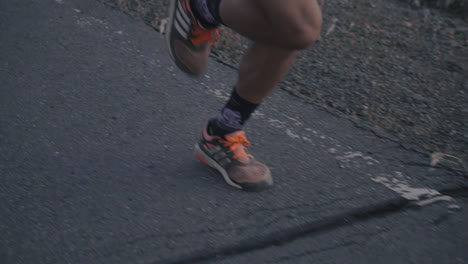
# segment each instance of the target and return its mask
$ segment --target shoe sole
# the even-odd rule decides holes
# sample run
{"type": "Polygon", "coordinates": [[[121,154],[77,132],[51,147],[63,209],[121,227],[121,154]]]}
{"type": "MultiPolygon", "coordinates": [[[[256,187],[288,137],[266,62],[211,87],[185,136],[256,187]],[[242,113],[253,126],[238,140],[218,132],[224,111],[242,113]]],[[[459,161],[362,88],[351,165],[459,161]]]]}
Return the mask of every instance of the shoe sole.
{"type": "Polygon", "coordinates": [[[216,161],[212,159],[200,148],[199,144],[195,144],[195,154],[198,159],[207,165],[215,169],[220,172],[226,182],[227,183],[234,188],[246,191],[250,191],[257,192],[262,191],[269,188],[273,185],[273,181],[270,174],[267,180],[257,183],[246,183],[242,184],[242,186],[232,181],[228,175],[225,169],[220,166],[216,161]]]}
{"type": "Polygon", "coordinates": [[[171,43],[170,38],[172,33],[173,25],[173,24],[175,20],[175,11],[178,0],[171,0],[170,4],[169,13],[170,14],[169,18],[169,22],[166,26],[166,41],[170,56],[174,62],[176,61],[171,47],[171,43]]]}

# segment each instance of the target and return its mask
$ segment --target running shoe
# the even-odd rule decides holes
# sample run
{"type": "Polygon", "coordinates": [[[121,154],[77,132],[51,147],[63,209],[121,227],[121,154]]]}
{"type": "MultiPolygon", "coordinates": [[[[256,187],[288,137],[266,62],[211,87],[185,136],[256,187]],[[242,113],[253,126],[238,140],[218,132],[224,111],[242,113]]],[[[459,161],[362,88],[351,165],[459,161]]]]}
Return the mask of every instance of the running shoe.
{"type": "Polygon", "coordinates": [[[253,156],[248,153],[246,147],[251,145],[245,135],[244,131],[238,131],[228,134],[223,137],[213,136],[208,133],[208,123],[203,130],[200,142],[195,147],[195,156],[207,165],[215,169],[221,173],[225,181],[230,185],[236,188],[248,191],[261,191],[268,188],[273,185],[273,182],[269,168],[263,164],[255,160],[253,156]]]}
{"type": "Polygon", "coordinates": [[[170,0],[170,14],[166,36],[167,43],[170,55],[177,66],[183,71],[192,75],[199,75],[205,71],[211,46],[219,37],[219,33],[218,29],[206,29],[202,26],[193,13],[190,6],[190,0],[170,0]]]}

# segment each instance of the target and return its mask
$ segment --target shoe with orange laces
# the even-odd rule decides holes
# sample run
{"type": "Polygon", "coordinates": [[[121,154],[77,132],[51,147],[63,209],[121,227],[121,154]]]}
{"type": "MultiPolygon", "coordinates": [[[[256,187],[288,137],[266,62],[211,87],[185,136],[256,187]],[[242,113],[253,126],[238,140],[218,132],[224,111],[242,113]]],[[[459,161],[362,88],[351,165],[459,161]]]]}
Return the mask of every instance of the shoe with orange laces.
{"type": "Polygon", "coordinates": [[[204,129],[200,141],[195,147],[195,156],[207,165],[219,171],[228,184],[236,188],[248,191],[261,191],[268,188],[273,185],[273,182],[269,168],[263,164],[255,160],[253,156],[247,153],[246,147],[251,145],[245,136],[244,131],[238,131],[228,134],[223,137],[209,135],[208,130],[208,123],[204,129]]]}
{"type": "Polygon", "coordinates": [[[170,15],[166,35],[167,44],[169,49],[169,53],[176,64],[182,71],[192,75],[199,75],[204,72],[212,44],[219,38],[219,31],[216,29],[205,29],[200,23],[194,15],[190,6],[190,0],[171,0],[170,5],[170,15]]]}

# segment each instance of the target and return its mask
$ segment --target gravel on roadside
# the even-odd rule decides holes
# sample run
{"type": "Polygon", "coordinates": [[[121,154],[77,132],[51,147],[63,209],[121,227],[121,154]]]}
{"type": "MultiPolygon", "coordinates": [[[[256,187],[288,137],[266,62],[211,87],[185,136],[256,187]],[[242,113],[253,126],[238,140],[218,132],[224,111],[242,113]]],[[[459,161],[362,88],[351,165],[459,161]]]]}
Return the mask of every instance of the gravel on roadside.
{"type": "MultiPolygon", "coordinates": [[[[406,1],[370,0],[328,0],[323,7],[324,19],[321,39],[310,48],[301,52],[292,68],[280,87],[294,95],[348,117],[358,125],[400,142],[402,147],[419,151],[428,154],[428,166],[433,156],[451,155],[448,161],[438,164],[464,171],[468,165],[468,24],[462,18],[443,11],[425,8],[413,8],[406,1]]],[[[163,31],[169,0],[100,0],[141,19],[159,31],[163,31]]],[[[227,28],[221,28],[222,37],[213,49],[212,54],[217,60],[236,68],[243,52],[251,42],[227,28]]]]}

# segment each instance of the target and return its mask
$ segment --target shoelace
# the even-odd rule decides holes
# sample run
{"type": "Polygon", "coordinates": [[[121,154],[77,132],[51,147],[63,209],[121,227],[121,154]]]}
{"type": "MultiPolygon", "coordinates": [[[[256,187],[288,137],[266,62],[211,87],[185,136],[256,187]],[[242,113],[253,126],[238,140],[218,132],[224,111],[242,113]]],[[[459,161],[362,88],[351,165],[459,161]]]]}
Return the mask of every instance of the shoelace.
{"type": "Polygon", "coordinates": [[[235,153],[234,154],[233,158],[236,159],[243,157],[247,157],[248,158],[252,156],[246,152],[246,146],[251,146],[251,144],[243,134],[243,133],[238,132],[240,133],[237,133],[233,136],[225,136],[225,140],[220,140],[224,147],[229,147],[231,152],[235,153]]]}
{"type": "Polygon", "coordinates": [[[193,45],[198,46],[204,42],[209,42],[207,43],[213,44],[219,39],[220,35],[219,30],[217,29],[206,29],[202,27],[197,23],[196,23],[192,25],[192,27],[190,41],[191,41],[193,45]]]}

